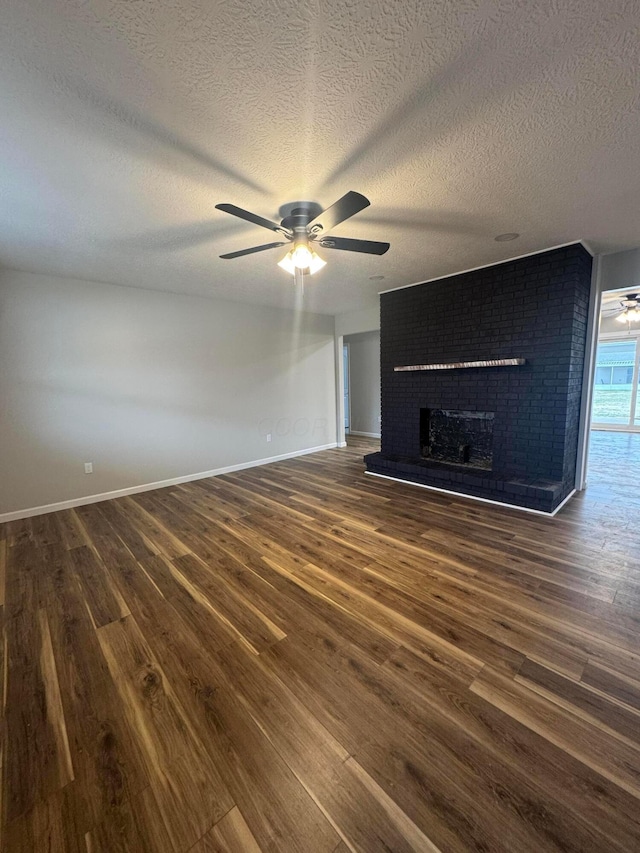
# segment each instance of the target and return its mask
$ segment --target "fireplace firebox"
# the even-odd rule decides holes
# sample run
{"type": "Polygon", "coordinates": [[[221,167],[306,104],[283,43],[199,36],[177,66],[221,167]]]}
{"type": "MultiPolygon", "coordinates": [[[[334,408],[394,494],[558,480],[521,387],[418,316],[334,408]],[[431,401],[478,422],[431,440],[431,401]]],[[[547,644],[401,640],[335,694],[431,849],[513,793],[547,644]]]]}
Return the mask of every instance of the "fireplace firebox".
{"type": "Polygon", "coordinates": [[[493,434],[494,412],[421,408],[420,413],[420,447],[421,457],[437,463],[443,463],[490,471],[492,467],[493,449],[493,434]]]}

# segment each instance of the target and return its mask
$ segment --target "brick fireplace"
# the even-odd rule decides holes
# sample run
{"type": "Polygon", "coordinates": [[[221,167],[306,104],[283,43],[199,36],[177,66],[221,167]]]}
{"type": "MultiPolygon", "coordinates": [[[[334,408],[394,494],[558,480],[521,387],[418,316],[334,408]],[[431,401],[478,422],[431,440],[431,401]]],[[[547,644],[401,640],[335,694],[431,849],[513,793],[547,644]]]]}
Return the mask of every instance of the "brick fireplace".
{"type": "Polygon", "coordinates": [[[381,365],[382,433],[381,452],[365,456],[367,471],[551,513],[574,487],[582,380],[592,259],[581,243],[524,258],[381,295],[381,365]]]}

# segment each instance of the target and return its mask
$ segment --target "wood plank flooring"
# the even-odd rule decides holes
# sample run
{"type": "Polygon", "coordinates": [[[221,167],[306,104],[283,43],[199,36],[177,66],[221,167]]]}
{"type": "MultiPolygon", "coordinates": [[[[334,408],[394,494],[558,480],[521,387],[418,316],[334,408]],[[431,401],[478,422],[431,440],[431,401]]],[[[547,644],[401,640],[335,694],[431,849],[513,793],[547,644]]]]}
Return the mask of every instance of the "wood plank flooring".
{"type": "Polygon", "coordinates": [[[43,851],[210,853],[456,852],[638,851],[640,843],[640,486],[599,477],[555,519],[541,518],[364,476],[362,460],[368,442],[358,439],[346,448],[0,526],[0,610],[2,622],[2,849],[12,853],[43,851]]]}

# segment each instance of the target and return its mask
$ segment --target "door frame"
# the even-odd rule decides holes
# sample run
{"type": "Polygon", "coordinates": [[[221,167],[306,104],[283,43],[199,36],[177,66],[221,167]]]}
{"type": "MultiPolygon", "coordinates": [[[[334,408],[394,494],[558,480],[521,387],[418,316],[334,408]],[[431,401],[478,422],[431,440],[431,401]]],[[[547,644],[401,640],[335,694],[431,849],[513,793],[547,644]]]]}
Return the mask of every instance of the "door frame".
{"type": "Polygon", "coordinates": [[[350,343],[343,340],[343,402],[346,397],[348,411],[343,411],[343,423],[348,420],[348,427],[345,423],[345,434],[351,433],[351,390],[350,367],[350,343]],[[345,368],[345,361],[346,363],[346,371],[345,368]]]}
{"type": "Polygon", "coordinates": [[[595,374],[597,344],[599,331],[602,296],[602,255],[596,255],[593,262],[587,323],[585,354],[582,383],[582,391],[579,422],[578,443],[576,463],[575,490],[582,490],[586,487],[593,397],[593,390],[595,374]]]}
{"type": "Polygon", "coordinates": [[[334,359],[336,386],[336,443],[338,447],[345,447],[346,443],[344,423],[344,380],[343,357],[344,335],[336,335],[334,338],[334,359]]]}

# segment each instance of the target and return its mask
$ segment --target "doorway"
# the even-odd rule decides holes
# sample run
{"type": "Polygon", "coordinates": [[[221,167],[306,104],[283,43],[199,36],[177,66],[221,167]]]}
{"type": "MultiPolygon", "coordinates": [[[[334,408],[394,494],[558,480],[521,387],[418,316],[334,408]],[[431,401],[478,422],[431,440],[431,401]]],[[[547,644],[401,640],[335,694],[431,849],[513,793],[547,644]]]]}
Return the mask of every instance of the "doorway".
{"type": "Polygon", "coordinates": [[[602,296],[593,378],[588,469],[588,482],[600,495],[627,494],[640,475],[640,323],[625,310],[626,291],[605,291],[602,296]]]}
{"type": "Polygon", "coordinates": [[[343,345],[343,377],[344,399],[344,424],[345,434],[349,434],[350,430],[350,422],[351,418],[350,409],[350,367],[349,344],[347,343],[343,345]]]}
{"type": "Polygon", "coordinates": [[[601,431],[640,432],[640,312],[627,292],[618,290],[603,292],[601,304],[592,391],[591,429],[601,431]]]}
{"type": "Polygon", "coordinates": [[[357,436],[380,440],[381,409],[380,396],[380,332],[375,330],[370,332],[356,333],[343,337],[344,403],[345,430],[351,436],[357,436]]]}

